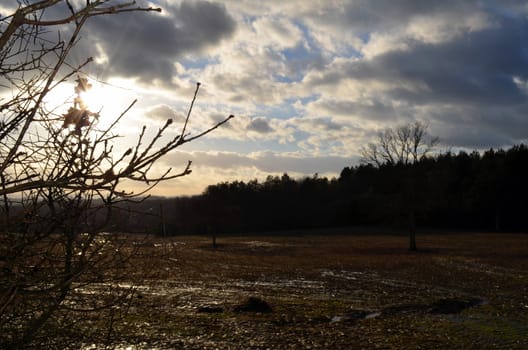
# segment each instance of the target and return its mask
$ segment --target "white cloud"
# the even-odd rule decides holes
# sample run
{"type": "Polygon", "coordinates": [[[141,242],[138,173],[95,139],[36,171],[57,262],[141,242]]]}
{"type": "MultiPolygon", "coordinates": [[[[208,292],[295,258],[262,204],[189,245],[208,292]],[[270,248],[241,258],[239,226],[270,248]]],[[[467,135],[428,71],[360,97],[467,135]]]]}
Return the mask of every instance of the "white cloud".
{"type": "Polygon", "coordinates": [[[140,21],[105,19],[91,26],[88,34],[102,36],[100,41],[90,41],[78,51],[79,57],[96,43],[99,60],[93,71],[96,75],[128,77],[124,85],[132,86],[140,101],[123,131],[130,133],[145,122],[155,129],[162,118],[175,117],[174,135],[187,111],[198,80],[202,83],[188,130],[194,136],[233,113],[236,117],[201,141],[184,146],[185,152],[166,158],[166,165],[179,166],[189,155],[195,162],[194,175],[179,180],[185,189],[175,188],[174,193],[189,193],[208,183],[265,176],[268,172],[302,174],[339,172],[342,167],[353,164],[361,145],[369,142],[377,130],[412,120],[428,121],[432,132],[455,147],[484,147],[511,144],[527,139],[520,132],[527,130],[528,96],[528,62],[525,34],[528,30],[528,6],[517,2],[491,1],[340,0],[326,1],[283,0],[175,1],[161,1],[165,12],[160,16],[149,14],[140,21]]]}
{"type": "Polygon", "coordinates": [[[145,112],[145,116],[154,119],[161,120],[165,121],[171,119],[174,121],[178,120],[179,121],[183,121],[186,117],[181,113],[179,113],[169,106],[164,104],[160,104],[152,107],[145,112]]]}
{"type": "Polygon", "coordinates": [[[252,25],[256,34],[254,39],[258,41],[259,45],[266,46],[270,46],[276,49],[282,49],[291,48],[301,43],[303,38],[301,30],[290,21],[284,18],[278,18],[264,17],[253,22],[252,25]]]}

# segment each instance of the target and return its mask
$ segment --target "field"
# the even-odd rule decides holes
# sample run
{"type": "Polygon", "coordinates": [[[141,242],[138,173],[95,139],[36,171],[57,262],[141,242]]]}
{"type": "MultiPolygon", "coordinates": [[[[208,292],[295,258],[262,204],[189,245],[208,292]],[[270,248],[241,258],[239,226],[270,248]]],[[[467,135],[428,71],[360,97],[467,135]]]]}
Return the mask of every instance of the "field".
{"type": "MultiPolygon", "coordinates": [[[[182,237],[158,238],[144,245],[143,256],[136,259],[130,277],[136,285],[136,294],[125,320],[115,325],[117,339],[121,339],[121,349],[528,349],[528,234],[444,233],[418,234],[418,252],[408,252],[406,236],[363,231],[350,233],[345,231],[297,232],[252,236],[218,237],[216,250],[209,237],[182,237]]],[[[85,349],[100,348],[97,344],[86,344],[85,349]]]]}

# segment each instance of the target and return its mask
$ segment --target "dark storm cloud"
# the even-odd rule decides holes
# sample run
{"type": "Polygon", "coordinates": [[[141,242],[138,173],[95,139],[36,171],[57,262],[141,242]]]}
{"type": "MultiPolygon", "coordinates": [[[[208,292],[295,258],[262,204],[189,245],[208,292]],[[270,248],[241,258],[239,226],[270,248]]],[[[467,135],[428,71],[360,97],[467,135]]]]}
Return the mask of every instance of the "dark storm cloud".
{"type": "Polygon", "coordinates": [[[255,118],[250,121],[250,122],[247,127],[247,131],[248,130],[254,131],[258,133],[265,134],[273,132],[275,130],[269,125],[269,121],[265,118],[255,118]]]}
{"type": "Polygon", "coordinates": [[[396,67],[396,69],[384,69],[388,76],[399,80],[423,83],[424,89],[409,89],[401,88],[390,91],[389,96],[396,100],[406,101],[410,104],[427,104],[438,105],[436,118],[440,123],[445,117],[442,113],[444,105],[459,106],[459,111],[442,137],[445,143],[455,146],[481,149],[491,147],[503,147],[526,140],[526,133],[528,129],[528,97],[523,87],[515,82],[515,79],[528,80],[528,60],[527,41],[528,25],[526,19],[516,20],[503,21],[499,26],[476,33],[465,35],[458,40],[440,45],[417,44],[410,52],[394,52],[383,56],[373,62],[375,67],[396,67]]]}
{"type": "MultiPolygon", "coordinates": [[[[439,45],[416,43],[409,51],[397,51],[388,53],[367,63],[364,72],[376,72],[380,79],[398,79],[423,85],[426,89],[416,90],[395,89],[392,94],[398,99],[411,100],[417,103],[439,102],[493,104],[514,104],[526,101],[526,95],[514,81],[514,77],[528,79],[528,56],[527,45],[528,21],[503,22],[499,28],[494,28],[461,36],[458,40],[439,45]]],[[[352,75],[361,76],[360,69],[351,71],[352,75]]]]}
{"type": "Polygon", "coordinates": [[[344,30],[352,30],[361,35],[367,37],[373,32],[378,32],[389,31],[395,28],[399,28],[403,24],[408,23],[414,18],[418,16],[434,16],[441,15],[451,17],[462,16],[473,12],[480,6],[478,0],[468,0],[464,1],[456,0],[429,0],[425,1],[409,0],[356,0],[346,2],[338,14],[330,11],[326,13],[318,14],[315,20],[325,23],[330,26],[344,27],[344,30]]]}
{"type": "Polygon", "coordinates": [[[416,15],[426,14],[430,14],[440,10],[451,9],[453,6],[461,3],[460,1],[434,0],[423,1],[409,0],[401,0],[397,1],[391,0],[362,0],[350,2],[345,6],[343,20],[350,24],[365,29],[371,27],[377,29],[388,24],[399,24],[416,15]]]}
{"type": "Polygon", "coordinates": [[[370,120],[379,121],[383,121],[394,116],[397,111],[391,105],[376,99],[372,99],[371,101],[365,101],[359,102],[343,100],[337,100],[319,101],[312,103],[332,116],[342,116],[357,115],[370,120]]]}
{"type": "Polygon", "coordinates": [[[440,102],[479,104],[514,104],[526,101],[527,96],[514,81],[514,77],[528,79],[528,23],[525,18],[515,21],[503,21],[500,26],[494,27],[478,32],[462,35],[451,41],[439,44],[432,44],[415,41],[409,44],[408,49],[391,51],[375,57],[369,60],[365,59],[347,63],[312,80],[313,85],[326,85],[337,84],[343,79],[367,80],[384,82],[389,86],[395,86],[388,94],[396,100],[408,101],[413,104],[419,104],[440,102]]]}
{"type": "Polygon", "coordinates": [[[337,131],[341,130],[345,127],[343,126],[345,125],[337,123],[329,118],[316,118],[311,120],[307,120],[306,123],[310,124],[313,128],[328,132],[337,131]]]}
{"type": "Polygon", "coordinates": [[[492,125],[476,125],[458,120],[456,123],[450,124],[436,130],[444,136],[440,140],[441,144],[449,147],[462,148],[469,150],[495,148],[504,148],[511,145],[511,140],[510,136],[501,130],[491,126],[492,125]]]}
{"type": "Polygon", "coordinates": [[[109,61],[103,69],[110,75],[115,74],[126,77],[137,77],[146,82],[158,80],[168,83],[175,73],[174,63],[184,54],[199,50],[218,43],[223,39],[228,37],[234,32],[236,25],[234,20],[227,12],[223,5],[205,1],[185,1],[179,5],[167,5],[164,16],[156,13],[134,13],[120,14],[116,16],[106,16],[94,18],[87,28],[86,36],[90,38],[91,47],[95,43],[101,46],[109,61]]]}
{"type": "MultiPolygon", "coordinates": [[[[209,115],[209,119],[211,123],[211,124],[215,125],[220,123],[226,119],[226,115],[224,114],[218,113],[214,112],[216,113],[212,113],[209,115]]],[[[222,128],[227,129],[231,129],[231,131],[234,127],[232,123],[227,123],[222,125],[222,128]]]]}
{"type": "MultiPolygon", "coordinates": [[[[444,125],[435,130],[445,144],[457,147],[475,147],[479,149],[490,147],[501,147],[525,141],[528,130],[528,97],[527,93],[528,69],[528,18],[514,11],[519,2],[512,1],[505,7],[487,3],[487,15],[491,20],[486,28],[475,31],[467,30],[452,36],[449,40],[432,43],[404,37],[405,49],[394,49],[370,58],[366,57],[337,61],[332,65],[307,78],[306,81],[313,89],[320,85],[331,86],[340,84],[345,80],[356,81],[359,85],[370,81],[384,88],[375,95],[370,95],[371,105],[356,101],[349,102],[345,100],[321,103],[320,107],[336,114],[356,114],[372,120],[387,120],[388,115],[394,115],[400,120],[405,110],[400,106],[423,107],[432,112],[418,116],[433,121],[438,125],[444,125]],[[393,108],[384,105],[388,101],[396,102],[399,107],[393,108]]],[[[394,8],[388,5],[382,16],[402,18],[408,16],[406,2],[398,1],[394,8]]],[[[422,11],[441,11],[437,2],[417,2],[429,5],[422,9],[414,8],[414,13],[422,11]]],[[[375,1],[364,11],[375,12],[376,4],[382,3],[375,1]]]]}
{"type": "Polygon", "coordinates": [[[430,131],[432,135],[439,136],[442,145],[449,147],[484,150],[491,147],[498,148],[506,148],[512,145],[527,141],[528,129],[528,103],[518,105],[506,107],[501,105],[487,107],[466,105],[462,106],[450,105],[434,108],[428,115],[427,119],[431,126],[430,131]]]}

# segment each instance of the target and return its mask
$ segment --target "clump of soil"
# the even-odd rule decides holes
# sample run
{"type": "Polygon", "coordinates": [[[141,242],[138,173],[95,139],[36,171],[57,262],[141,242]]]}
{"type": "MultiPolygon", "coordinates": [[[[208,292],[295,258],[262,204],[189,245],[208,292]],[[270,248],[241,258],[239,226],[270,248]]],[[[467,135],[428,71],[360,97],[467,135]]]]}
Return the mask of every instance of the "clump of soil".
{"type": "Polygon", "coordinates": [[[456,314],[461,312],[465,309],[476,306],[481,305],[484,301],[478,298],[463,299],[449,298],[445,299],[441,299],[432,304],[429,313],[434,314],[456,314]]]}
{"type": "Polygon", "coordinates": [[[224,309],[222,307],[218,306],[202,306],[197,308],[197,312],[200,313],[220,313],[224,312],[224,309]]]}
{"type": "Polygon", "coordinates": [[[247,312],[264,313],[268,313],[272,312],[271,306],[265,301],[257,297],[251,296],[246,299],[245,301],[238,305],[233,308],[233,311],[238,312],[247,312]]]}

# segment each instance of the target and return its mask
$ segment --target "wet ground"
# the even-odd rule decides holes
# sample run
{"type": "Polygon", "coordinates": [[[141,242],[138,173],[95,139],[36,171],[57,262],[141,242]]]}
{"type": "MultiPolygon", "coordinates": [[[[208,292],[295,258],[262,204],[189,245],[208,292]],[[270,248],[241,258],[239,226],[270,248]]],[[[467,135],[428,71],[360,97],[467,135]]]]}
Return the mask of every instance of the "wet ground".
{"type": "MultiPolygon", "coordinates": [[[[214,250],[208,237],[176,237],[156,240],[144,246],[143,257],[135,259],[130,275],[130,284],[123,283],[120,288],[127,289],[134,284],[135,292],[125,317],[114,324],[113,343],[122,349],[528,349],[528,234],[423,234],[418,237],[420,251],[413,253],[406,251],[406,236],[377,234],[297,233],[279,235],[240,237],[218,237],[218,249],[214,250]]],[[[85,343],[84,349],[101,348],[100,344],[85,343]]]]}

